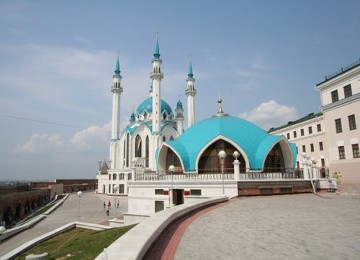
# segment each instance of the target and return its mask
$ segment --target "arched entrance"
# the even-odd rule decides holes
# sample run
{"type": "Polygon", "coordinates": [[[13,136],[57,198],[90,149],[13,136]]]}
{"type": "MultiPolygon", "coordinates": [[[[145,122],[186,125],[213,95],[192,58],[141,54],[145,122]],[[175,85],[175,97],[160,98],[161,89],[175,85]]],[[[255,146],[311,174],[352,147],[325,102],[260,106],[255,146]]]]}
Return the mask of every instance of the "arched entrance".
{"type": "MultiPolygon", "coordinates": [[[[202,154],[199,161],[198,166],[198,173],[217,173],[221,172],[221,163],[218,155],[221,150],[224,150],[227,156],[225,157],[224,164],[224,173],[233,173],[234,171],[233,161],[234,161],[233,153],[238,150],[233,145],[226,141],[222,140],[218,140],[210,145],[202,154]]],[[[246,164],[244,159],[241,153],[238,159],[240,162],[240,172],[245,172],[246,164]]]]}
{"type": "Polygon", "coordinates": [[[281,147],[279,143],[277,143],[272,149],[267,156],[264,164],[264,168],[263,171],[266,172],[285,172],[285,166],[284,159],[281,147]]]}
{"type": "Polygon", "coordinates": [[[175,173],[178,173],[183,172],[181,165],[181,163],[178,157],[173,151],[174,150],[168,149],[168,151],[166,159],[166,172],[170,165],[174,165],[175,167],[175,173]]]}

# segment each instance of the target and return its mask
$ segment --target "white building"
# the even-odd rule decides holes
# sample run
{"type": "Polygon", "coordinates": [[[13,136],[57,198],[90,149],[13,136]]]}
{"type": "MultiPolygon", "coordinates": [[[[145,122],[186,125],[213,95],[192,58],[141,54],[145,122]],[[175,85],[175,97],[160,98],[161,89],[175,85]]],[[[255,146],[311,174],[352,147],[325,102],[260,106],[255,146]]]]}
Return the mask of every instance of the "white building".
{"type": "MultiPolygon", "coordinates": [[[[161,98],[161,82],[164,76],[161,67],[162,60],[160,58],[159,45],[157,40],[152,62],[152,67],[150,73],[150,78],[152,82],[150,92],[150,97],[143,101],[134,112],[131,116],[129,125],[121,131],[120,124],[121,97],[123,90],[121,82],[119,59],[117,59],[113,78],[113,82],[111,90],[113,98],[112,107],[112,129],[110,147],[110,154],[108,162],[104,161],[100,162],[98,176],[98,193],[121,194],[127,195],[128,191],[128,181],[132,179],[132,170],[135,166],[142,169],[145,172],[154,172],[157,170],[156,159],[156,152],[163,142],[167,140],[174,140],[183,132],[184,110],[179,99],[174,114],[169,104],[161,98]]],[[[194,81],[192,69],[192,64],[190,63],[187,81],[188,111],[190,123],[194,123],[195,117],[194,107],[196,91],[194,85],[194,81]]]]}
{"type": "Polygon", "coordinates": [[[327,173],[331,176],[336,172],[340,172],[342,177],[342,181],[348,183],[360,183],[360,157],[359,148],[360,130],[357,124],[360,119],[360,60],[348,66],[347,66],[332,74],[325,77],[325,80],[317,84],[315,88],[319,91],[321,100],[321,112],[316,114],[310,114],[296,121],[290,122],[286,125],[276,128],[269,129],[271,134],[282,134],[290,141],[296,143],[298,152],[297,161],[297,167],[301,169],[302,153],[305,153],[317,160],[317,166],[322,168],[321,173],[324,178],[327,173]]]}

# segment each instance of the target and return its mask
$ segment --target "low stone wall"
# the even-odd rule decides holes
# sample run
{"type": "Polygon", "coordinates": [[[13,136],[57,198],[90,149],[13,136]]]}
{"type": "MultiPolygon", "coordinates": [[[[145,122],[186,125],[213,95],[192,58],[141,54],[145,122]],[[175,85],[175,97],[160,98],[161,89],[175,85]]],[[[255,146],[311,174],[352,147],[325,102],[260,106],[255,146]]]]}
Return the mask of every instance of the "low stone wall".
{"type": "Polygon", "coordinates": [[[191,204],[184,204],[170,208],[155,214],[140,223],[118,239],[96,258],[97,260],[106,259],[142,259],[151,246],[161,233],[174,221],[179,218],[183,217],[193,211],[219,203],[227,201],[228,197],[221,197],[219,198],[211,198],[191,204]]]}
{"type": "Polygon", "coordinates": [[[238,182],[238,192],[239,196],[256,196],[265,195],[286,194],[305,193],[309,193],[313,192],[312,187],[310,180],[273,180],[275,181],[269,180],[257,180],[259,181],[254,181],[238,182]]]}

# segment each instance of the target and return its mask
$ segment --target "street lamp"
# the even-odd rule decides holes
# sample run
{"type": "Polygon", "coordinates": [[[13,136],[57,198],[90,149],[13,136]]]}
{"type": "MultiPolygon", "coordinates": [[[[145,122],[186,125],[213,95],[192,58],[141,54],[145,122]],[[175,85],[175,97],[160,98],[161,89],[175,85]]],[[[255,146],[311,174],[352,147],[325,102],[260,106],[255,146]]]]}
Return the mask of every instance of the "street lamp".
{"type": "MultiPolygon", "coordinates": [[[[173,205],[173,174],[175,170],[175,166],[174,165],[170,165],[168,169],[171,174],[171,205],[169,200],[169,206],[172,205],[173,205]]],[[[170,197],[169,195],[169,199],[170,201],[170,197]]]]}
{"type": "Polygon", "coordinates": [[[224,150],[221,150],[218,154],[218,156],[221,162],[221,166],[222,180],[222,191],[223,195],[225,195],[224,188],[224,160],[226,156],[226,154],[224,150]]]}
{"type": "Polygon", "coordinates": [[[82,196],[82,191],[78,191],[77,195],[78,195],[79,200],[78,207],[78,222],[80,218],[80,199],[82,196]]]}

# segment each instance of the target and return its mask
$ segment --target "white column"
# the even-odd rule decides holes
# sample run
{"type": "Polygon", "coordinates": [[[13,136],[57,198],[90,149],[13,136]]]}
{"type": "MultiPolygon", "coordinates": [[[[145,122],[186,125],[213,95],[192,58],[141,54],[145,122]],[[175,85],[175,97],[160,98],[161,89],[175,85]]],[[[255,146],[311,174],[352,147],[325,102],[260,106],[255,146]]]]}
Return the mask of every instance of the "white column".
{"type": "Polygon", "coordinates": [[[303,171],[303,177],[305,180],[309,180],[308,169],[307,160],[306,156],[308,156],[304,153],[302,154],[303,160],[302,159],[303,171]]]}

